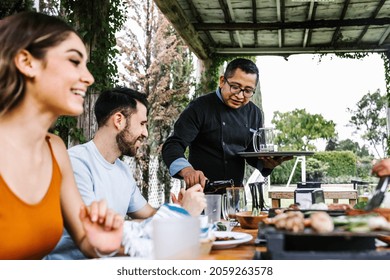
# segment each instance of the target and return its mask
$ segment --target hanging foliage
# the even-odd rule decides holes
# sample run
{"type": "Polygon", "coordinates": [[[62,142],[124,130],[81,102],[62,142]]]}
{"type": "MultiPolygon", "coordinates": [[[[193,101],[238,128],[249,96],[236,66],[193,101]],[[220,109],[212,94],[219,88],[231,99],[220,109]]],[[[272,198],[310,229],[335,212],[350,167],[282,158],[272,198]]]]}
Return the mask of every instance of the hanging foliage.
{"type": "MultiPolygon", "coordinates": [[[[385,76],[386,91],[387,103],[387,108],[390,108],[390,52],[386,52],[388,53],[382,53],[381,56],[384,62],[385,76]]],[[[388,157],[390,154],[390,138],[387,138],[387,148],[386,153],[388,157]]]]}
{"type": "MultiPolygon", "coordinates": [[[[59,6],[58,14],[75,28],[87,45],[89,52],[89,61],[87,66],[89,70],[95,78],[95,82],[89,89],[88,94],[90,95],[117,84],[118,70],[114,59],[117,54],[115,33],[122,27],[125,18],[124,13],[125,7],[122,0],[106,0],[84,1],[68,0],[58,1],[53,0],[49,1],[41,1],[47,4],[40,3],[42,11],[53,15],[53,7],[59,6]]],[[[82,115],[77,118],[66,116],[60,117],[53,128],[53,132],[61,136],[67,146],[85,142],[91,138],[95,131],[95,126],[92,112],[92,105],[96,98],[88,95],[85,101],[86,109],[82,115]]]]}
{"type": "Polygon", "coordinates": [[[13,0],[1,0],[0,3],[0,19],[13,14],[24,11],[28,11],[32,10],[33,2],[33,0],[21,0],[17,1],[13,0]]]}
{"type": "Polygon", "coordinates": [[[128,16],[129,20],[125,25],[123,30],[118,37],[118,44],[121,54],[118,62],[124,70],[120,75],[123,84],[146,93],[150,105],[148,127],[149,136],[146,144],[141,148],[136,157],[138,171],[136,178],[144,196],[148,198],[148,190],[155,178],[150,178],[150,167],[152,159],[157,159],[158,165],[157,173],[158,189],[165,189],[165,201],[169,200],[171,176],[162,160],[161,153],[162,145],[171,132],[174,122],[180,113],[189,102],[189,94],[193,85],[192,79],[192,55],[184,42],[161,13],[152,0],[128,0],[129,10],[128,16]]]}

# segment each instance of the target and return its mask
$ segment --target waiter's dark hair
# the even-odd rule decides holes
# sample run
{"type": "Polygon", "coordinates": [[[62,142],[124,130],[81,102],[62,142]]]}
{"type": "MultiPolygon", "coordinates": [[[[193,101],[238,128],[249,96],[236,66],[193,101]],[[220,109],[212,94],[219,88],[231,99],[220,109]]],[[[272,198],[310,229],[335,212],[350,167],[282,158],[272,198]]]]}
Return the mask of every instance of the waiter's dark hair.
{"type": "Polygon", "coordinates": [[[245,73],[252,74],[256,74],[256,84],[258,83],[259,79],[259,72],[258,68],[254,62],[248,59],[242,58],[238,58],[233,60],[227,65],[224,76],[227,78],[233,77],[237,68],[238,68],[245,72],[245,73]]]}

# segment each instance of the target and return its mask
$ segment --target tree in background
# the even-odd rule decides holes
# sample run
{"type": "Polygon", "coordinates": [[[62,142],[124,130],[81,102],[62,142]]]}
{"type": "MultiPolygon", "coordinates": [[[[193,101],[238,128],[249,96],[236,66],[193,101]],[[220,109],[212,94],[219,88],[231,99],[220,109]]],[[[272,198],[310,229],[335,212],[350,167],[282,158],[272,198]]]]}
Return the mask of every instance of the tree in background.
{"type": "Polygon", "coordinates": [[[369,142],[369,145],[375,150],[377,158],[381,158],[385,157],[387,148],[387,136],[388,138],[386,117],[387,109],[387,101],[386,96],[382,96],[379,89],[373,93],[367,92],[356,105],[356,109],[346,108],[352,115],[349,123],[356,129],[355,133],[361,135],[361,138],[369,142]]]}
{"type": "Polygon", "coordinates": [[[175,120],[187,104],[192,84],[192,55],[184,42],[161,13],[152,0],[127,0],[129,15],[129,19],[123,31],[118,34],[117,43],[120,50],[119,67],[123,69],[120,73],[120,78],[125,85],[146,93],[151,106],[149,113],[149,135],[147,143],[137,155],[136,160],[142,174],[137,174],[137,179],[141,188],[143,195],[147,197],[148,189],[150,182],[149,174],[150,158],[158,158],[158,182],[165,188],[165,201],[169,199],[171,176],[162,160],[161,153],[162,145],[171,132],[175,120]]]}
{"type": "Polygon", "coordinates": [[[346,139],[339,141],[336,139],[329,139],[329,140],[325,148],[325,151],[351,151],[359,157],[366,157],[370,156],[369,150],[368,149],[366,145],[364,145],[360,146],[359,143],[350,139],[346,139]]]}
{"type": "Polygon", "coordinates": [[[0,3],[0,19],[12,14],[17,13],[22,11],[31,10],[33,5],[33,0],[21,0],[17,1],[13,0],[1,0],[0,3]]]}
{"type": "Polygon", "coordinates": [[[274,114],[272,122],[275,126],[278,133],[275,138],[275,142],[281,150],[297,150],[299,151],[316,150],[315,146],[312,142],[316,140],[323,139],[327,140],[335,137],[336,135],[334,122],[325,120],[321,114],[314,114],[314,115],[307,113],[305,109],[295,109],[294,111],[283,113],[276,111],[274,114]]]}

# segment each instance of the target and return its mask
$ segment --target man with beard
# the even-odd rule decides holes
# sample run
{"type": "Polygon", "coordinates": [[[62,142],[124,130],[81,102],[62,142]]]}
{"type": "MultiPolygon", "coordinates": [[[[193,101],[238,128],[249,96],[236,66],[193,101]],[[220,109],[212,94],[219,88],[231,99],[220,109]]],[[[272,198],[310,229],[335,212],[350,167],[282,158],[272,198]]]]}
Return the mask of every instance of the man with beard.
{"type": "MultiPolygon", "coordinates": [[[[145,199],[141,194],[138,188],[128,165],[118,158],[124,155],[133,157],[144,140],[148,136],[147,123],[148,104],[145,95],[127,88],[120,87],[104,91],[99,95],[94,108],[98,129],[93,139],[87,143],[75,146],[68,150],[77,185],[85,204],[89,205],[92,201],[103,199],[107,200],[107,205],[123,216],[127,215],[133,219],[145,219],[154,215],[156,211],[145,199]]],[[[180,203],[191,215],[195,216],[199,215],[205,206],[205,199],[200,184],[186,191],[182,190],[183,198],[180,203]]],[[[84,255],[79,251],[66,231],[52,253],[45,259],[85,259],[84,255]]]]}

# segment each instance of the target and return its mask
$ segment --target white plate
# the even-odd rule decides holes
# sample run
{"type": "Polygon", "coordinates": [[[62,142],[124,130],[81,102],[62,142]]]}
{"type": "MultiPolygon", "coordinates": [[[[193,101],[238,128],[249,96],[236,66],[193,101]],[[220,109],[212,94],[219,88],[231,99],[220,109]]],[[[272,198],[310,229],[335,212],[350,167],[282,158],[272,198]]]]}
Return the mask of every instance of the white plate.
{"type": "Polygon", "coordinates": [[[214,231],[215,237],[221,237],[219,238],[226,237],[232,237],[236,238],[234,240],[218,241],[214,241],[213,244],[213,249],[226,249],[235,247],[239,245],[240,244],[245,243],[249,241],[253,238],[250,234],[237,232],[224,232],[216,231],[215,233],[214,231]]]}

